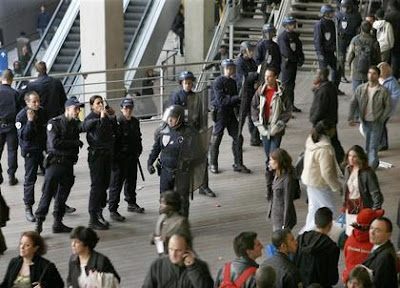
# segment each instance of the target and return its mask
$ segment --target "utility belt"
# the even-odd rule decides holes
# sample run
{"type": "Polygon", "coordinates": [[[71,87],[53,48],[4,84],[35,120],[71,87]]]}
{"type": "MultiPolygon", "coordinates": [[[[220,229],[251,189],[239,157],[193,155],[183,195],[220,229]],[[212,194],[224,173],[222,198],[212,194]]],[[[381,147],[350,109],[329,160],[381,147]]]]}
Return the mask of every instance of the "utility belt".
{"type": "Polygon", "coordinates": [[[6,128],[11,126],[12,124],[13,126],[13,122],[10,121],[6,119],[0,119],[0,127],[2,128],[6,128]]]}
{"type": "MultiPolygon", "coordinates": [[[[21,153],[22,157],[27,158],[31,158],[39,155],[43,153],[40,151],[32,151],[26,152],[28,151],[22,151],[21,153]]],[[[46,149],[41,150],[43,151],[46,149]]]]}
{"type": "Polygon", "coordinates": [[[88,147],[89,155],[93,157],[102,156],[109,156],[111,154],[110,150],[104,149],[97,149],[89,148],[88,147]]]}
{"type": "Polygon", "coordinates": [[[45,158],[43,162],[44,167],[46,168],[54,164],[75,165],[73,164],[77,163],[71,159],[73,157],[62,156],[60,155],[48,154],[45,158]]]}
{"type": "Polygon", "coordinates": [[[156,166],[158,176],[162,175],[161,174],[161,170],[164,169],[168,172],[170,173],[174,173],[178,170],[175,168],[173,168],[167,167],[161,164],[161,162],[159,158],[158,158],[155,166],[156,166]]]}

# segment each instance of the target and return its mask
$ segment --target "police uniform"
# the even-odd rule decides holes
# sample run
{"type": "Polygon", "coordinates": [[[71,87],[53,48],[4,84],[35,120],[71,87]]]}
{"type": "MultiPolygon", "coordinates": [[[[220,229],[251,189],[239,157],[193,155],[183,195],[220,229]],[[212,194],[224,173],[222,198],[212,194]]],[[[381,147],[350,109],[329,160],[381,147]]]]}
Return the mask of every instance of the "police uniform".
{"type": "Polygon", "coordinates": [[[17,114],[15,126],[17,128],[19,143],[21,149],[21,153],[25,160],[24,200],[26,208],[27,221],[36,221],[31,215],[32,213],[32,207],[34,203],[34,188],[37,178],[37,170],[43,159],[42,153],[46,150],[46,133],[47,115],[44,109],[40,107],[35,111],[35,116],[33,121],[28,121],[27,115],[28,107],[25,107],[17,114]]]}
{"type": "Polygon", "coordinates": [[[265,68],[269,68],[273,67],[277,71],[277,75],[279,75],[281,66],[281,60],[282,62],[280,50],[278,44],[271,39],[267,40],[261,40],[257,43],[255,51],[255,59],[256,65],[261,65],[265,59],[267,64],[265,68]],[[267,53],[268,50],[268,55],[267,53]]]}
{"type": "Polygon", "coordinates": [[[282,85],[285,89],[286,94],[289,102],[292,106],[295,111],[300,112],[300,109],[295,109],[294,102],[294,94],[295,84],[297,72],[297,68],[302,66],[304,62],[304,55],[302,47],[302,43],[300,40],[297,32],[293,31],[284,30],[278,37],[278,42],[282,58],[283,59],[281,67],[281,81],[282,85]]]}
{"type": "Polygon", "coordinates": [[[107,115],[102,119],[99,114],[92,111],[85,119],[84,124],[84,129],[87,133],[87,141],[89,145],[88,152],[88,160],[90,172],[91,185],[88,211],[89,209],[90,219],[89,226],[95,229],[103,230],[108,228],[109,223],[103,219],[102,210],[106,205],[107,197],[107,190],[109,187],[111,171],[111,162],[115,135],[114,131],[116,123],[115,119],[110,119],[107,115]],[[99,226],[99,220],[101,223],[99,226]]]}
{"type": "Polygon", "coordinates": [[[108,203],[110,212],[117,212],[118,207],[120,200],[120,194],[124,185],[124,190],[125,200],[128,204],[128,211],[141,213],[145,210],[138,206],[136,202],[137,169],[138,165],[138,161],[143,149],[142,144],[142,136],[138,119],[132,116],[132,117],[129,121],[122,115],[117,118],[117,125],[114,154],[112,163],[109,193],[109,199],[108,203]]]}
{"type": "MultiPolygon", "coordinates": [[[[44,182],[42,189],[42,195],[37,209],[35,213],[36,219],[36,231],[40,233],[42,230],[42,223],[47,215],[51,200],[55,195],[55,201],[53,215],[55,219],[53,227],[53,233],[70,232],[72,229],[62,224],[62,219],[65,213],[66,202],[74,182],[74,175],[73,166],[78,160],[79,148],[83,146],[83,142],[79,140],[80,127],[80,123],[79,119],[68,119],[64,114],[50,119],[47,125],[47,151],[48,155],[46,160],[47,164],[44,182]]],[[[78,106],[77,103],[72,105],[78,106]]]]}
{"type": "MultiPolygon", "coordinates": [[[[18,166],[17,163],[17,154],[18,144],[17,133],[15,125],[15,118],[20,109],[19,100],[19,95],[17,91],[13,89],[10,85],[6,84],[2,84],[0,87],[0,158],[1,158],[3,151],[5,143],[7,142],[8,155],[8,168],[7,172],[9,176],[10,185],[14,185],[18,182],[15,177],[15,174],[18,166]]],[[[0,175],[3,171],[0,162],[0,175]]],[[[2,180],[2,176],[0,176],[1,180],[2,180]]]]}

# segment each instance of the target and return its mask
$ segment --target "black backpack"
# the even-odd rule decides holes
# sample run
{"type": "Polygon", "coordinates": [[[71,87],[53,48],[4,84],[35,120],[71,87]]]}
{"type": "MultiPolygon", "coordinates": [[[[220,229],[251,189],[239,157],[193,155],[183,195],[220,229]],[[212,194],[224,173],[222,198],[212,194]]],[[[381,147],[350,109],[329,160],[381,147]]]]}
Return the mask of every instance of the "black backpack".
{"type": "Polygon", "coordinates": [[[365,74],[367,74],[372,61],[371,62],[372,52],[371,53],[373,41],[361,41],[361,37],[358,37],[355,42],[355,57],[354,61],[356,61],[355,66],[358,72],[365,74]]]}

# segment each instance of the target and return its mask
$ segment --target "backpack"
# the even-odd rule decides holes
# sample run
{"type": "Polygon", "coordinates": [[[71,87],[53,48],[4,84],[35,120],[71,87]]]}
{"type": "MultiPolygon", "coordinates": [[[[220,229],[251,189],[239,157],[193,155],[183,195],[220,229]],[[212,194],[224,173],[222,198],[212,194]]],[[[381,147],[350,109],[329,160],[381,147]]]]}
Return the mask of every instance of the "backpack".
{"type": "Polygon", "coordinates": [[[230,272],[231,268],[231,262],[225,263],[223,280],[219,286],[219,288],[238,288],[242,287],[242,286],[250,276],[255,274],[257,268],[253,266],[249,267],[243,271],[243,272],[237,279],[234,283],[230,280],[231,274],[230,272]]]}
{"type": "Polygon", "coordinates": [[[370,66],[371,66],[371,51],[373,42],[371,41],[367,41],[363,42],[360,37],[358,37],[355,42],[355,66],[358,72],[365,74],[367,74],[370,66]]]}

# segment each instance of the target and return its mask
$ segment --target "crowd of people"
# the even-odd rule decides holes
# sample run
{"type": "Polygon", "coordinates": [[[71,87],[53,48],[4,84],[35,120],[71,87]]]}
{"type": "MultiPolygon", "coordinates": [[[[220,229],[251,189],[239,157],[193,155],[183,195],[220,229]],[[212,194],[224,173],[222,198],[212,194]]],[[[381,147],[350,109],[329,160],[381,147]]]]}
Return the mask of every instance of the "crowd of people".
{"type": "MultiPolygon", "coordinates": [[[[309,117],[312,129],[305,143],[304,152],[295,168],[290,153],[280,147],[288,122],[302,110],[295,106],[295,87],[297,71],[305,62],[301,41],[296,31],[297,21],[292,15],[283,19],[284,31],[276,37],[276,28],[270,24],[262,26],[263,38],[255,46],[247,40],[241,43],[239,56],[234,60],[221,58],[222,74],[212,82],[212,118],[214,122],[209,151],[209,166],[205,162],[198,193],[211,197],[217,196],[208,186],[208,171],[214,174],[222,173],[218,161],[225,127],[232,139],[233,172],[248,174],[252,171],[244,165],[242,130],[247,117],[251,146],[262,146],[265,154],[266,197],[272,228],[271,242],[274,248],[261,265],[257,263],[265,248],[254,231],[240,232],[232,242],[236,258],[220,267],[214,280],[206,262],[200,259],[193,246],[193,237],[188,219],[193,168],[191,161],[198,163],[202,155],[182,160],[182,147],[195,145],[195,136],[207,130],[202,119],[201,94],[192,91],[196,78],[191,71],[183,71],[179,77],[179,88],[171,97],[171,105],[164,113],[162,123],[155,132],[154,143],[147,162],[147,170],[151,175],[157,171],[160,178],[160,212],[151,240],[159,256],[151,265],[142,287],[331,287],[341,279],[347,287],[397,287],[400,262],[391,240],[393,224],[384,214],[382,207],[384,200],[375,170],[379,167],[378,151],[389,149],[386,123],[395,112],[400,90],[397,46],[400,40],[400,20],[392,17],[393,8],[400,13],[397,1],[390,2],[386,13],[381,9],[367,16],[378,20],[362,20],[353,1],[341,0],[338,13],[330,4],[321,6],[321,18],[314,26],[314,38],[319,67],[312,84],[314,96],[309,117]],[[365,139],[365,149],[356,144],[345,152],[338,138],[338,98],[340,81],[347,81],[344,72],[345,63],[351,65],[353,89],[347,121],[350,126],[360,125],[365,139]],[[298,236],[291,233],[298,221],[294,202],[301,194],[300,180],[307,188],[308,214],[298,236]],[[346,220],[345,229],[338,239],[333,236],[334,214],[343,213],[346,220]],[[344,250],[345,269],[341,278],[339,272],[340,247],[344,250]],[[341,209],[335,206],[334,195],[340,193],[342,197],[341,209]]],[[[90,99],[90,112],[82,123],[78,117],[82,104],[74,97],[68,99],[60,81],[47,75],[46,63],[39,61],[35,67],[39,77],[20,91],[12,90],[13,74],[9,68],[3,72],[0,90],[0,139],[2,153],[6,142],[8,149],[8,185],[17,185],[19,181],[16,177],[18,144],[25,163],[24,194],[25,216],[27,221],[36,223],[35,230],[22,233],[19,246],[19,256],[11,260],[1,287],[64,287],[64,283],[54,264],[43,257],[47,248],[40,234],[53,197],[54,203],[52,233],[70,233],[72,251],[67,278],[67,287],[96,287],[96,281],[107,281],[107,287],[118,287],[121,279],[108,258],[94,250],[99,240],[96,230],[108,230],[111,226],[102,214],[107,205],[112,221],[124,222],[126,218],[118,212],[122,187],[129,212],[144,213],[145,209],[136,203],[136,189],[139,157],[143,152],[140,122],[133,115],[134,100],[128,96],[121,100],[119,117],[102,96],[94,94],[90,99]],[[84,145],[79,135],[86,131],[91,184],[88,205],[90,219],[87,227],[80,226],[73,229],[63,223],[64,215],[76,210],[66,204],[74,182],[74,166],[77,162],[79,151],[84,145]],[[33,212],[35,187],[38,171],[44,173],[42,193],[37,209],[33,212]]]]}

